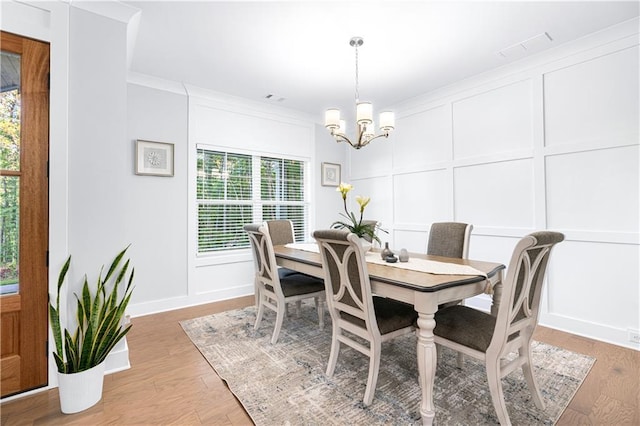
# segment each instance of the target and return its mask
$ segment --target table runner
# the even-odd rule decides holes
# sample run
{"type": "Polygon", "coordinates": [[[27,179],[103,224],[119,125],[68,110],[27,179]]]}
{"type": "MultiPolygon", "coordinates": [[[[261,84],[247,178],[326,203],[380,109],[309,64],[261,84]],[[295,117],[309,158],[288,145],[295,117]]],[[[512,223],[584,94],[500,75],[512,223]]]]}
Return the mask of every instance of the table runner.
{"type": "MultiPolygon", "coordinates": [[[[367,262],[389,266],[403,269],[407,269],[421,272],[425,272],[438,275],[462,275],[479,276],[488,277],[485,273],[470,266],[430,260],[417,258],[410,258],[408,262],[401,262],[389,263],[381,259],[379,253],[375,252],[367,252],[365,257],[367,262]]],[[[319,253],[319,249],[316,243],[289,243],[284,247],[312,252],[319,253]]]]}

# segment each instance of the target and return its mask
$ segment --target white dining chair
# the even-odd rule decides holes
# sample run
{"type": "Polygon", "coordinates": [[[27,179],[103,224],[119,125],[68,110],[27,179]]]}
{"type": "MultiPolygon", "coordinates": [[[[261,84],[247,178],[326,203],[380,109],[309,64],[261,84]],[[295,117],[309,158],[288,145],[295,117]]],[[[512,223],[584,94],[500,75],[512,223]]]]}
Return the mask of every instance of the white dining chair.
{"type": "Polygon", "coordinates": [[[544,231],[530,234],[521,239],[514,249],[502,287],[497,316],[462,305],[457,305],[438,310],[435,315],[434,339],[436,344],[450,348],[484,362],[492,401],[499,421],[501,425],[511,425],[505,402],[501,379],[519,367],[521,367],[537,408],[544,409],[544,403],[534,377],[531,356],[531,346],[532,336],[537,323],[541,291],[552,248],[564,239],[564,235],[558,232],[544,231]],[[509,361],[506,357],[514,352],[517,354],[509,361]]]}
{"type": "Polygon", "coordinates": [[[286,304],[313,297],[318,314],[320,328],[324,328],[324,311],[325,289],[323,280],[308,275],[296,273],[280,278],[271,239],[265,226],[261,224],[246,224],[243,228],[249,237],[254,257],[255,273],[255,278],[258,288],[258,304],[256,320],[254,327],[256,330],[260,327],[265,308],[273,310],[276,314],[276,321],[271,340],[272,345],[277,342],[286,312],[286,304]]]}
{"type": "Polygon", "coordinates": [[[328,308],[332,319],[332,342],[326,374],[331,377],[335,371],[341,343],[345,344],[369,357],[369,371],[363,401],[366,406],[372,403],[377,382],[381,359],[381,344],[388,340],[414,331],[416,322],[418,316],[412,305],[386,298],[372,295],[370,281],[366,261],[357,236],[348,230],[316,230],[313,235],[317,242],[320,250],[325,277],[325,284],[328,308]],[[368,343],[368,347],[362,343],[361,339],[368,343]]]}
{"type": "MultiPolygon", "coordinates": [[[[468,255],[470,240],[473,225],[459,222],[436,222],[431,225],[427,248],[427,255],[440,256],[454,258],[468,259],[468,255]]],[[[444,307],[456,305],[462,303],[462,300],[455,300],[439,305],[439,309],[444,307]]]]}

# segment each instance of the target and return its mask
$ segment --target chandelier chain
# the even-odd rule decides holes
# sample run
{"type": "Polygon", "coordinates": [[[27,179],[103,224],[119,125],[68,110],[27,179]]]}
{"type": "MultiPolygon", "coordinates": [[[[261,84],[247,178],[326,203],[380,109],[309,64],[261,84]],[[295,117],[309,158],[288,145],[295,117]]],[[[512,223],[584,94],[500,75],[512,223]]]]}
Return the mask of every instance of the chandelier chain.
{"type": "Polygon", "coordinates": [[[359,102],[359,82],[358,75],[359,77],[358,58],[358,43],[355,43],[355,97],[356,103],[359,102]]]}

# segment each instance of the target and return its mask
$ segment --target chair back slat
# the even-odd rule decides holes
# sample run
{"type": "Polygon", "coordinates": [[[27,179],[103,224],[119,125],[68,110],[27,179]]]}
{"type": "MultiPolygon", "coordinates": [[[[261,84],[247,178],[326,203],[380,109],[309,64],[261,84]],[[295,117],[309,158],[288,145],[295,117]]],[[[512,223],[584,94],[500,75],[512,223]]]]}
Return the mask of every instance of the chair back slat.
{"type": "Polygon", "coordinates": [[[367,329],[379,334],[374,312],[370,283],[364,255],[360,248],[358,237],[345,230],[321,230],[314,232],[314,236],[317,241],[324,265],[328,265],[325,271],[325,283],[327,291],[327,304],[334,320],[338,320],[342,317],[341,313],[351,315],[364,321],[367,329]]]}

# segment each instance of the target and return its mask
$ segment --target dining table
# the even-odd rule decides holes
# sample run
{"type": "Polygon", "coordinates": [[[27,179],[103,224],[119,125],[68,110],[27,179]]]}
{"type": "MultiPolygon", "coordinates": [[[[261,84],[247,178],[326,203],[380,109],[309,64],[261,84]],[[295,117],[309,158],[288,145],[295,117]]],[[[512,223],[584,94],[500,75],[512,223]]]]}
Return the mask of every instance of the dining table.
{"type": "MultiPolygon", "coordinates": [[[[505,266],[499,263],[444,257],[415,253],[410,253],[408,262],[389,263],[382,261],[379,250],[374,249],[366,253],[367,267],[373,294],[412,304],[418,315],[416,334],[417,338],[417,359],[421,392],[420,411],[423,425],[432,425],[436,415],[433,399],[435,378],[437,363],[437,355],[433,332],[436,325],[435,314],[440,304],[475,296],[484,293],[493,293],[492,315],[497,312],[505,266]]],[[[276,262],[279,266],[324,279],[322,260],[316,243],[296,243],[274,246],[276,262]]]]}

